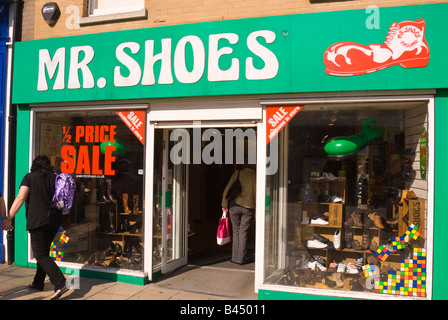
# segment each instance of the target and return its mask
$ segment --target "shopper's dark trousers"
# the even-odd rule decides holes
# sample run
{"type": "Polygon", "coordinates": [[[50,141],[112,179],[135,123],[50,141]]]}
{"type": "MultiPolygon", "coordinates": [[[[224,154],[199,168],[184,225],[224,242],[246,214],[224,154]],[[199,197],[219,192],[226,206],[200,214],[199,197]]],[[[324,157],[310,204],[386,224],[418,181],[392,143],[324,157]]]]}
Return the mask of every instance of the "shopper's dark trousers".
{"type": "Polygon", "coordinates": [[[232,241],[232,257],[231,261],[233,262],[242,264],[246,262],[247,244],[248,230],[251,224],[252,220],[254,216],[254,210],[242,207],[233,202],[229,206],[230,218],[232,225],[233,232],[232,241]]]}
{"type": "Polygon", "coordinates": [[[43,287],[46,275],[48,275],[51,283],[53,284],[56,290],[61,289],[65,284],[65,277],[53,259],[49,255],[51,244],[58,230],[59,225],[53,224],[48,224],[32,230],[30,229],[31,243],[33,254],[37,261],[37,268],[33,283],[36,286],[43,287]]]}

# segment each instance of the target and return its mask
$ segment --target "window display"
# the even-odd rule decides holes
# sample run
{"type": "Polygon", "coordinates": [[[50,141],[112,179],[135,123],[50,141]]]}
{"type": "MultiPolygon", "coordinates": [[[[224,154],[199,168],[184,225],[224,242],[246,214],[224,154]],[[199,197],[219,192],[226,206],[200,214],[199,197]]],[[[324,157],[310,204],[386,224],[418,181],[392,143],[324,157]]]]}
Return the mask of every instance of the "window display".
{"type": "Polygon", "coordinates": [[[427,105],[423,103],[409,103],[305,105],[292,117],[287,118],[282,127],[268,143],[278,143],[278,169],[275,174],[266,176],[266,193],[267,197],[265,227],[266,236],[265,283],[284,286],[378,293],[418,297],[425,297],[426,271],[426,203],[427,199],[426,160],[427,105]]]}
{"type": "Polygon", "coordinates": [[[72,208],[64,213],[62,225],[52,244],[51,255],[55,260],[89,265],[136,270],[143,270],[143,227],[144,207],[143,203],[145,114],[145,110],[91,110],[36,112],[36,131],[34,149],[34,154],[44,154],[50,157],[56,172],[68,173],[76,180],[76,190],[72,208]]]}

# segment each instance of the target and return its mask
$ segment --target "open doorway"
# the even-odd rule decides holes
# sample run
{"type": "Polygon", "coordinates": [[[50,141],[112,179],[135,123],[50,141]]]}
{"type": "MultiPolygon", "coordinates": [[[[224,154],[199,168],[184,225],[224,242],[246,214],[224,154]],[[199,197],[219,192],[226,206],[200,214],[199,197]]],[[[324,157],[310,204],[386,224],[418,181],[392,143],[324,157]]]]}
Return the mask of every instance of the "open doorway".
{"type": "MultiPolygon", "coordinates": [[[[230,150],[226,150],[226,144],[223,142],[222,163],[217,163],[205,164],[203,161],[199,164],[191,164],[189,167],[189,197],[188,201],[189,205],[189,231],[188,244],[189,250],[188,263],[193,265],[204,266],[215,266],[219,267],[251,270],[255,270],[255,218],[251,223],[248,234],[247,247],[247,262],[243,265],[238,265],[230,262],[232,254],[232,242],[221,246],[217,244],[216,235],[219,219],[222,214],[221,202],[224,189],[234,171],[242,168],[242,165],[237,164],[236,158],[231,164],[225,164],[224,155],[230,150]]],[[[250,135],[243,135],[244,142],[245,161],[247,161],[247,152],[249,152],[249,145],[253,143],[253,150],[256,150],[256,141],[250,141],[250,135]]],[[[232,143],[233,152],[234,158],[236,154],[237,143],[232,143]]],[[[219,128],[223,137],[227,129],[231,128],[219,128]]],[[[203,142],[202,145],[202,151],[207,144],[203,142]]],[[[242,132],[245,132],[245,128],[242,128],[242,132]]],[[[255,132],[255,128],[249,128],[255,132]]]]}

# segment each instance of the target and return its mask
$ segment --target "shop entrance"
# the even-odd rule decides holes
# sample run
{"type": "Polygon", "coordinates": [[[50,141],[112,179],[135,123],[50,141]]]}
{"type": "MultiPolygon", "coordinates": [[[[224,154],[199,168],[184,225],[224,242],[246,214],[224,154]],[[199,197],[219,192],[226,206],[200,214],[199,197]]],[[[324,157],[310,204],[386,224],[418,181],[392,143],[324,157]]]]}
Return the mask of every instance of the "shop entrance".
{"type": "MultiPolygon", "coordinates": [[[[217,125],[206,124],[208,126],[185,126],[181,128],[167,125],[156,125],[154,132],[154,144],[153,205],[154,209],[153,230],[153,269],[159,266],[163,275],[187,264],[206,265],[225,263],[229,267],[242,267],[230,263],[232,244],[217,246],[216,233],[219,219],[222,214],[221,203],[223,191],[234,171],[249,161],[255,168],[256,150],[256,128],[251,123],[247,126],[217,125]],[[226,139],[226,135],[234,135],[230,138],[226,139]]],[[[255,223],[250,226],[248,241],[247,267],[254,269],[255,223]]]]}
{"type": "MultiPolygon", "coordinates": [[[[221,246],[217,244],[216,235],[218,221],[222,214],[221,202],[224,189],[229,179],[234,171],[238,166],[231,164],[211,164],[209,165],[202,164],[190,166],[190,175],[189,210],[190,214],[189,219],[189,235],[188,239],[189,251],[188,263],[193,265],[208,266],[216,265],[228,267],[235,267],[235,264],[227,263],[230,259],[232,250],[232,242],[221,246]]],[[[253,266],[254,260],[255,238],[255,222],[251,223],[248,238],[248,245],[247,262],[253,266]]]]}

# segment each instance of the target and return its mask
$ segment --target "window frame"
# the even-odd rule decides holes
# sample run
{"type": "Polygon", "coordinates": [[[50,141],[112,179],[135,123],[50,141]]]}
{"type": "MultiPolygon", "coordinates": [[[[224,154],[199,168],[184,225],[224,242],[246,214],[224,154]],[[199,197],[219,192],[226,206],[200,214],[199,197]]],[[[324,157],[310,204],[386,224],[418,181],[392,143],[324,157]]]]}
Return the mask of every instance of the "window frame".
{"type": "MultiPolygon", "coordinates": [[[[61,104],[60,106],[38,105],[30,105],[29,158],[29,165],[37,155],[35,152],[37,124],[38,124],[37,113],[54,112],[85,111],[123,110],[145,110],[146,114],[146,123],[148,123],[148,113],[149,105],[145,103],[128,103],[123,102],[122,104],[104,105],[67,105],[61,104]]],[[[109,267],[88,265],[73,262],[61,261],[55,261],[59,267],[68,268],[75,270],[88,270],[94,272],[98,272],[131,276],[145,278],[152,273],[146,267],[145,261],[152,258],[152,251],[144,249],[144,262],[142,270],[122,269],[117,270],[109,267]]],[[[28,245],[27,260],[29,264],[36,264],[37,262],[33,255],[31,244],[31,238],[29,232],[27,232],[27,241],[28,245]]],[[[145,239],[149,239],[149,243],[152,248],[152,234],[147,230],[152,230],[152,224],[150,228],[146,228],[146,221],[152,222],[152,219],[144,219],[145,230],[142,236],[145,244],[145,249],[147,243],[145,239]]],[[[143,154],[145,160],[148,156],[148,143],[146,143],[143,154]]],[[[148,185],[149,177],[146,173],[143,180],[143,185],[148,185]]],[[[148,134],[149,130],[146,130],[145,141],[148,141],[148,134]]],[[[145,191],[144,196],[145,197],[148,188],[144,188],[145,191]]],[[[143,171],[146,172],[146,166],[143,171]]]]}
{"type": "MultiPolygon", "coordinates": [[[[426,280],[426,297],[418,297],[383,294],[371,292],[343,291],[339,290],[288,286],[266,283],[264,259],[266,241],[265,230],[265,214],[260,214],[257,215],[257,239],[256,254],[255,287],[257,292],[261,290],[314,295],[320,296],[352,298],[357,299],[361,298],[365,299],[380,300],[432,300],[433,259],[434,231],[434,153],[435,149],[434,138],[435,118],[434,95],[417,95],[399,96],[385,96],[345,97],[281,99],[272,99],[260,100],[263,110],[263,136],[267,135],[266,107],[276,105],[301,105],[320,104],[324,103],[330,105],[345,103],[360,103],[423,102],[427,103],[428,125],[427,178],[428,189],[427,194],[427,210],[426,251],[427,255],[426,280]]],[[[265,170],[259,172],[257,184],[257,191],[266,191],[266,179],[265,170]]],[[[257,198],[257,211],[262,208],[264,213],[265,203],[265,196],[257,198]]],[[[266,145],[259,143],[264,146],[260,148],[259,152],[263,152],[265,161],[267,148],[266,145]]],[[[262,167],[266,168],[266,163],[262,167]]]]}
{"type": "MultiPolygon", "coordinates": [[[[87,13],[88,11],[88,16],[101,16],[115,14],[126,13],[130,12],[139,11],[143,9],[145,9],[145,1],[141,1],[143,2],[143,6],[141,8],[135,9],[127,9],[121,10],[124,8],[129,8],[138,7],[136,6],[128,6],[124,5],[116,8],[111,8],[107,10],[111,12],[100,13],[102,12],[96,13],[94,11],[99,9],[95,9],[95,5],[97,4],[99,0],[89,0],[88,4],[88,8],[87,13]]],[[[100,9],[98,10],[102,10],[104,9],[100,9]]],[[[119,1],[122,2],[124,1],[119,1]]]]}

